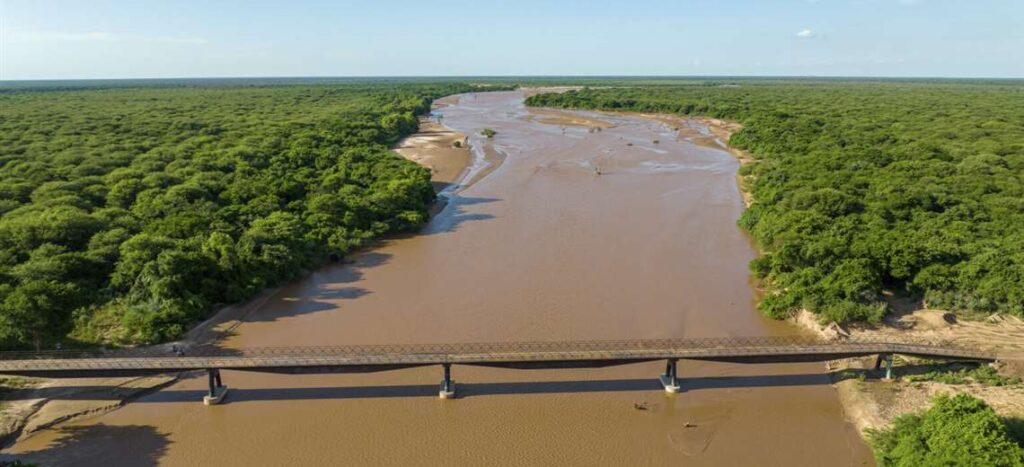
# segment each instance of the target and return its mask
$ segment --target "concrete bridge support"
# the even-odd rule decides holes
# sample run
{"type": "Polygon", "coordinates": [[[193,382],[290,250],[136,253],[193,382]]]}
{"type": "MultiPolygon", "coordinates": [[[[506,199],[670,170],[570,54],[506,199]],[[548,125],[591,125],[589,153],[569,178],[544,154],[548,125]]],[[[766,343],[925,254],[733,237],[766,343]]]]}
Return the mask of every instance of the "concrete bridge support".
{"type": "Polygon", "coordinates": [[[208,394],[204,397],[203,401],[206,406],[220,404],[227,394],[228,388],[224,386],[218,369],[208,369],[208,394]]]}
{"type": "Polygon", "coordinates": [[[443,363],[443,379],[440,384],[439,398],[444,399],[454,399],[456,394],[455,389],[455,383],[451,377],[451,363],[443,363]]]}
{"type": "Polygon", "coordinates": [[[875,366],[875,370],[880,370],[884,363],[885,369],[885,374],[884,381],[892,381],[892,372],[894,356],[893,354],[879,354],[876,360],[875,366]]]}
{"type": "Polygon", "coordinates": [[[668,359],[666,365],[666,369],[664,374],[660,376],[660,380],[666,392],[672,394],[680,392],[681,388],[678,382],[677,375],[677,359],[668,359]]]}

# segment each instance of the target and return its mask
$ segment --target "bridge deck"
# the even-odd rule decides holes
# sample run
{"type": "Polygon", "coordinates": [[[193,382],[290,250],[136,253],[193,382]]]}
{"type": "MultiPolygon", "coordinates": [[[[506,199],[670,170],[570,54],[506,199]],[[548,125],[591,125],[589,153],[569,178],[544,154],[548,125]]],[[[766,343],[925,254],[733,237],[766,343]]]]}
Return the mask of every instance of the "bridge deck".
{"type": "Polygon", "coordinates": [[[175,355],[164,349],[123,350],[113,351],[0,352],[0,374],[49,377],[124,376],[195,370],[231,370],[288,373],[324,373],[369,372],[438,364],[457,364],[521,368],[570,368],[607,366],[648,361],[680,359],[748,363],[775,363],[831,360],[861,356],[894,354],[939,359],[990,361],[1006,357],[988,351],[946,343],[854,340],[825,341],[805,338],[727,338],[723,339],[682,339],[607,341],[484,343],[470,344],[389,345],[228,349],[210,347],[189,349],[182,355],[175,355]]]}

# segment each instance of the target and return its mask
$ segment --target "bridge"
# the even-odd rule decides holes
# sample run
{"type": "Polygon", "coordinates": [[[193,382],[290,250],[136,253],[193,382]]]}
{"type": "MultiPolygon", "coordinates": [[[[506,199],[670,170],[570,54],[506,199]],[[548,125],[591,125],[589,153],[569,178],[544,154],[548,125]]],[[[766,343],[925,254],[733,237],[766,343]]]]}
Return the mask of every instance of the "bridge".
{"type": "Polygon", "coordinates": [[[756,364],[827,361],[876,355],[876,369],[886,366],[886,378],[891,378],[893,355],[945,360],[986,362],[1019,358],[977,348],[942,342],[859,339],[825,340],[801,337],[756,337],[751,338],[719,338],[543,342],[381,345],[310,347],[274,347],[234,349],[211,346],[200,346],[172,351],[158,347],[121,350],[73,350],[42,352],[0,352],[0,374],[20,376],[56,378],[136,376],[202,370],[208,374],[209,394],[203,399],[207,405],[220,403],[227,391],[220,374],[221,370],[298,374],[317,373],[366,373],[440,364],[443,369],[440,398],[455,397],[455,386],[451,376],[451,365],[469,365],[521,369],[592,368],[662,360],[666,361],[665,372],[659,377],[666,392],[679,393],[678,360],[689,360],[756,364]]]}

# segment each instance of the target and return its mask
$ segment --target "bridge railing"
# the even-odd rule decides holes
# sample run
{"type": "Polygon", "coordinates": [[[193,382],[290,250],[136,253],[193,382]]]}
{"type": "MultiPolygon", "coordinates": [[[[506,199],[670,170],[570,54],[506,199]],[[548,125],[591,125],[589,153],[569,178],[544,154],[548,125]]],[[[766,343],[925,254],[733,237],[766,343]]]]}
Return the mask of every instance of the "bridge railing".
{"type": "Polygon", "coordinates": [[[266,358],[273,357],[347,357],[438,355],[462,356],[469,355],[502,357],[506,359],[511,355],[518,355],[522,358],[546,358],[553,354],[604,354],[608,356],[665,351],[698,355],[705,353],[777,354],[791,350],[795,352],[822,352],[878,350],[899,353],[925,352],[932,354],[965,355],[991,355],[981,349],[961,345],[954,342],[916,339],[868,338],[827,339],[801,336],[786,337],[740,337],[616,340],[558,341],[431,344],[387,344],[335,346],[265,347],[233,349],[215,346],[172,347],[164,346],[124,349],[59,350],[38,352],[0,352],[0,360],[63,360],[165,358],[169,356],[266,358]]]}

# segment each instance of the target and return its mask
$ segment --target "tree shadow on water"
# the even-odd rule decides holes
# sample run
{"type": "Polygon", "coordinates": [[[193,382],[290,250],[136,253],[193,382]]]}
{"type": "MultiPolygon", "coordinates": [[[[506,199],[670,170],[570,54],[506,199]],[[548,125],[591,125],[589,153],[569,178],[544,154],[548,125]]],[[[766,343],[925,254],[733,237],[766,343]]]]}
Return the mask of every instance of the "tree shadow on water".
{"type": "MultiPolygon", "coordinates": [[[[328,265],[310,275],[284,286],[271,299],[272,306],[263,304],[239,320],[239,324],[246,322],[271,322],[283,318],[287,318],[344,308],[338,301],[355,299],[372,293],[367,288],[351,285],[362,280],[364,275],[363,270],[387,264],[393,255],[378,252],[368,251],[355,254],[351,260],[340,264],[328,265]]],[[[230,336],[226,333],[221,338],[230,336]]]]}
{"type": "Polygon", "coordinates": [[[153,426],[131,425],[120,426],[99,424],[87,426],[68,426],[55,429],[59,436],[43,449],[14,455],[5,454],[0,457],[3,461],[16,461],[43,466],[114,466],[145,467],[158,465],[160,460],[167,452],[170,441],[167,435],[159,432],[153,426]]]}
{"type": "Polygon", "coordinates": [[[468,197],[453,194],[448,196],[447,203],[444,209],[434,217],[422,233],[424,235],[430,235],[442,233],[454,232],[462,224],[468,222],[494,219],[495,215],[484,213],[475,213],[467,212],[465,207],[496,202],[501,200],[496,198],[468,197]]]}

